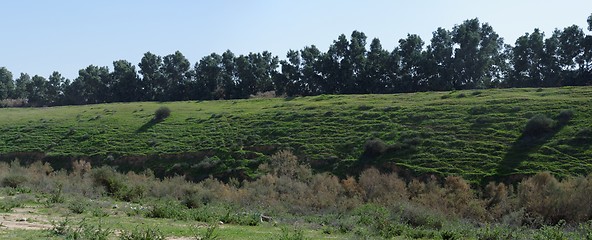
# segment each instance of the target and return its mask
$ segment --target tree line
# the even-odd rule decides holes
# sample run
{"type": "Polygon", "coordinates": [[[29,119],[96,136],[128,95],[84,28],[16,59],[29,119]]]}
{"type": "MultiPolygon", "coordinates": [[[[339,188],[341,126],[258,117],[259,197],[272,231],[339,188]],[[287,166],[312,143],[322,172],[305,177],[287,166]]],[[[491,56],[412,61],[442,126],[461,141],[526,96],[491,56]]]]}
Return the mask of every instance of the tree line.
{"type": "MultiPolygon", "coordinates": [[[[274,91],[277,96],[301,96],[327,94],[339,94],[396,93],[426,91],[440,91],[481,88],[531,87],[553,87],[573,85],[592,85],[592,35],[586,35],[583,29],[576,25],[553,31],[549,36],[537,29],[518,38],[513,45],[506,44],[488,23],[482,23],[475,18],[454,26],[451,30],[437,28],[428,44],[417,35],[411,34],[400,40],[393,51],[384,50],[378,38],[372,39],[368,47],[368,37],[362,32],[354,30],[349,38],[343,34],[334,40],[327,51],[323,52],[313,45],[297,50],[288,51],[285,59],[281,60],[268,51],[237,56],[229,50],[221,54],[213,53],[202,58],[192,66],[189,60],[179,51],[162,57],[147,51],[137,66],[125,60],[114,61],[112,71],[106,66],[91,65],[79,71],[77,79],[69,80],[56,71],[47,78],[37,75],[31,77],[24,72],[14,80],[12,73],[4,67],[0,67],[0,100],[25,99],[30,106],[76,105],[115,102],[235,99],[246,98],[259,93],[274,91]]],[[[587,29],[592,32],[592,14],[587,19],[587,29]]]]}

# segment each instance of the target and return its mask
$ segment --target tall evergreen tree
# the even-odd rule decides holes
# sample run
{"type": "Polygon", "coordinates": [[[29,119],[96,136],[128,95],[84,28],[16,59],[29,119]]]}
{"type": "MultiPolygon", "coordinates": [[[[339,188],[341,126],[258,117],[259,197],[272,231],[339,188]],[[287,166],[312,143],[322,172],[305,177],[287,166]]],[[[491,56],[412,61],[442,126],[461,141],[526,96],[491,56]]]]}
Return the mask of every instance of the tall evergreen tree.
{"type": "Polygon", "coordinates": [[[200,99],[216,99],[215,95],[217,87],[221,86],[222,62],[222,56],[215,53],[213,53],[203,58],[198,62],[196,63],[194,68],[195,72],[194,79],[196,85],[193,92],[195,98],[200,99]]]}
{"type": "Polygon", "coordinates": [[[421,66],[424,60],[424,56],[422,51],[424,43],[422,39],[417,35],[409,33],[406,39],[400,39],[399,42],[398,52],[401,57],[401,65],[399,85],[395,87],[401,92],[412,92],[424,90],[424,85],[421,81],[423,78],[421,66]]]}
{"type": "Polygon", "coordinates": [[[13,76],[11,72],[6,68],[1,66],[0,71],[0,100],[3,100],[9,98],[13,95],[14,89],[14,85],[13,76]]]}
{"type": "Polygon", "coordinates": [[[311,95],[320,94],[324,92],[326,87],[325,86],[326,76],[323,75],[324,69],[324,56],[321,52],[315,45],[304,47],[300,52],[302,62],[302,66],[301,71],[303,86],[303,95],[311,95]]]}
{"type": "Polygon", "coordinates": [[[562,85],[582,85],[586,82],[581,76],[582,70],[584,67],[584,34],[582,29],[575,24],[564,29],[559,36],[559,49],[558,53],[560,65],[562,69],[562,85]]]}
{"type": "Polygon", "coordinates": [[[48,105],[56,105],[63,104],[64,95],[64,91],[66,80],[59,72],[55,71],[49,76],[48,80],[46,90],[47,88],[47,99],[48,105]]]}
{"type": "Polygon", "coordinates": [[[374,38],[371,43],[369,52],[367,54],[367,60],[366,64],[365,73],[358,82],[358,87],[360,88],[360,92],[367,93],[385,93],[389,87],[390,82],[391,74],[389,74],[389,52],[383,49],[379,39],[378,38],[374,38]]]}
{"type": "Polygon", "coordinates": [[[480,24],[479,19],[475,19],[467,20],[460,25],[455,26],[452,33],[452,40],[459,46],[454,51],[454,63],[452,67],[453,71],[453,85],[455,89],[478,88],[489,87],[493,81],[497,81],[503,76],[500,76],[500,67],[502,60],[500,56],[503,45],[503,41],[488,23],[480,24]]]}
{"type": "Polygon", "coordinates": [[[13,95],[12,98],[17,99],[26,99],[28,98],[27,85],[31,83],[31,78],[28,74],[24,73],[21,73],[19,77],[15,81],[15,90],[13,95]]]}
{"type": "Polygon", "coordinates": [[[430,45],[427,46],[424,65],[424,73],[427,83],[427,89],[437,91],[451,90],[453,88],[453,84],[451,80],[452,76],[453,52],[453,44],[451,33],[447,30],[439,27],[433,34],[430,45]]]}
{"type": "Polygon", "coordinates": [[[153,101],[155,100],[160,101],[164,100],[166,84],[166,79],[161,71],[162,65],[162,58],[159,56],[147,51],[142,58],[140,63],[138,65],[140,69],[139,73],[142,75],[142,79],[141,83],[143,91],[145,96],[144,100],[149,100],[153,101]]]}
{"type": "Polygon", "coordinates": [[[191,85],[190,81],[191,77],[190,68],[190,62],[180,51],[176,51],[175,53],[168,55],[163,58],[162,72],[165,79],[163,88],[164,94],[164,100],[188,100],[190,95],[191,89],[191,85]]]}
{"type": "Polygon", "coordinates": [[[28,101],[30,105],[35,106],[42,106],[47,105],[48,101],[47,100],[47,80],[43,77],[38,75],[34,75],[31,80],[26,86],[26,88],[28,95],[28,101]]]}
{"type": "Polygon", "coordinates": [[[136,101],[144,99],[142,95],[140,87],[141,87],[140,80],[137,74],[135,67],[129,62],[125,60],[119,60],[113,62],[113,72],[111,73],[111,77],[113,81],[113,84],[111,88],[111,92],[113,93],[113,100],[119,102],[127,102],[136,101]]]}

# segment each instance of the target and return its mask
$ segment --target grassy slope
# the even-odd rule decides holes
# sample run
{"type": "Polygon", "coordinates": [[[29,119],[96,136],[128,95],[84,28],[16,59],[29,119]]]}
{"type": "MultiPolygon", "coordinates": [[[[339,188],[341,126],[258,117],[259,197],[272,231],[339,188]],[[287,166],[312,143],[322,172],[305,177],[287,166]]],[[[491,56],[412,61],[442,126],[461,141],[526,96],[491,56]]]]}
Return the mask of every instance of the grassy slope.
{"type": "Polygon", "coordinates": [[[389,153],[376,160],[380,163],[396,163],[420,173],[456,174],[477,181],[486,177],[525,174],[547,170],[563,176],[585,174],[592,170],[592,142],[574,142],[574,137],[579,130],[592,127],[592,88],[588,87],[546,89],[515,89],[420,93],[389,95],[327,95],[290,99],[263,99],[193,102],[149,103],[124,103],[28,109],[0,109],[0,153],[31,152],[42,152],[50,156],[93,156],[97,159],[116,159],[121,156],[138,156],[203,152],[210,157],[217,156],[206,160],[195,156],[176,161],[170,157],[160,163],[170,170],[174,168],[191,169],[205,174],[209,171],[225,171],[229,169],[254,169],[263,159],[262,155],[275,149],[292,148],[297,154],[317,167],[342,173],[347,172],[360,157],[366,140],[377,137],[390,144],[418,141],[415,150],[401,150],[389,153]],[[541,113],[553,118],[563,109],[571,109],[575,115],[567,124],[544,139],[526,147],[516,144],[527,121],[531,116],[541,113]],[[156,124],[150,121],[155,110],[164,104],[172,110],[171,116],[164,121],[156,124]]]}

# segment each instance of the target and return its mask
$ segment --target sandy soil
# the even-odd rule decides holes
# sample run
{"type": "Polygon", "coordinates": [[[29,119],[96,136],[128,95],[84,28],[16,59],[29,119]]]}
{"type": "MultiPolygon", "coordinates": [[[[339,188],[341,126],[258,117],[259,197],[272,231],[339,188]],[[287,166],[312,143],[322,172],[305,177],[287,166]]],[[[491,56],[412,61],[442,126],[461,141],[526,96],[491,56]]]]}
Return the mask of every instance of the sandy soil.
{"type": "Polygon", "coordinates": [[[0,213],[0,229],[14,229],[37,230],[48,229],[52,227],[52,226],[47,218],[41,215],[37,214],[35,209],[31,208],[14,208],[13,212],[7,213],[0,213]]]}

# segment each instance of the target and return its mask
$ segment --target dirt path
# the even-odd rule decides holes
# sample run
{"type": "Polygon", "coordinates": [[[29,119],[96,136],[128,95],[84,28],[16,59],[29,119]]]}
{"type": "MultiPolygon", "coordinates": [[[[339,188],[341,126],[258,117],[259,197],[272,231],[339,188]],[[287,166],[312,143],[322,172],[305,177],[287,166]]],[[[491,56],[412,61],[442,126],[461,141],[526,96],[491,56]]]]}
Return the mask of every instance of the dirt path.
{"type": "Polygon", "coordinates": [[[0,213],[0,229],[14,229],[37,230],[48,229],[52,227],[48,219],[44,216],[37,214],[35,209],[31,208],[14,208],[13,212],[7,213],[0,213]]]}

